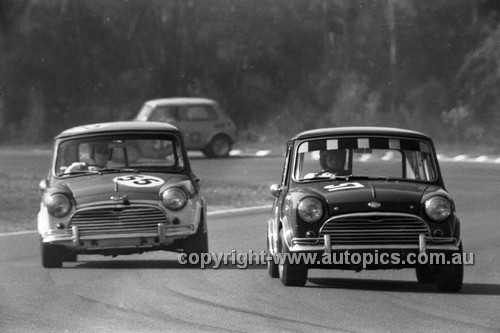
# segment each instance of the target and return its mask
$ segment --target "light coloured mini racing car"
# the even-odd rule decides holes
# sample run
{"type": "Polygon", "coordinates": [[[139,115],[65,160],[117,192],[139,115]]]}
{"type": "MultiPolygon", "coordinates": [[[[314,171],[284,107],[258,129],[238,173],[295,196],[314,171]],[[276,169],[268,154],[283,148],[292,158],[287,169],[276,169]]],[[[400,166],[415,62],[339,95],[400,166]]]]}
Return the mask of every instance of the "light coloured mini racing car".
{"type": "Polygon", "coordinates": [[[131,121],[95,124],[68,129],[55,138],[53,161],[47,178],[40,182],[42,197],[40,208],[37,218],[38,230],[41,237],[41,260],[44,268],[61,267],[63,262],[76,261],[79,254],[121,255],[161,250],[201,254],[208,251],[206,219],[206,205],[200,194],[198,180],[191,170],[181,132],[176,127],[164,123],[131,121]]]}
{"type": "Polygon", "coordinates": [[[189,97],[181,98],[165,98],[146,101],[138,113],[135,119],[139,121],[150,121],[167,122],[181,129],[185,138],[186,149],[191,150],[201,150],[206,156],[215,158],[226,157],[228,156],[237,137],[237,131],[234,123],[215,100],[203,98],[189,97]]]}

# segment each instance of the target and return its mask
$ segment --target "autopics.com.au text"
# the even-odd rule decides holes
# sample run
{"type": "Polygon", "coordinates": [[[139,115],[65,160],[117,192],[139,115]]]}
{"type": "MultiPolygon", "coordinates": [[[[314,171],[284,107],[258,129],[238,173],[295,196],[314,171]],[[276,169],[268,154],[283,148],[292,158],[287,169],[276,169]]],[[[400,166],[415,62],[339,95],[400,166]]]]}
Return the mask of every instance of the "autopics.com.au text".
{"type": "Polygon", "coordinates": [[[252,250],[245,252],[234,251],[227,253],[203,253],[199,254],[195,253],[188,254],[184,253],[179,254],[178,261],[181,264],[199,265],[202,268],[210,267],[216,269],[223,265],[233,265],[240,269],[244,269],[252,265],[265,265],[270,260],[277,264],[281,264],[287,262],[291,264],[304,264],[309,265],[313,264],[334,265],[362,265],[363,269],[371,265],[432,264],[432,265],[449,264],[455,264],[474,265],[474,253],[454,253],[451,257],[447,256],[443,253],[409,253],[404,256],[398,253],[387,253],[376,250],[372,252],[367,252],[361,253],[346,251],[338,253],[325,253],[321,254],[315,253],[279,253],[274,256],[268,256],[266,251],[256,252],[252,250]]]}

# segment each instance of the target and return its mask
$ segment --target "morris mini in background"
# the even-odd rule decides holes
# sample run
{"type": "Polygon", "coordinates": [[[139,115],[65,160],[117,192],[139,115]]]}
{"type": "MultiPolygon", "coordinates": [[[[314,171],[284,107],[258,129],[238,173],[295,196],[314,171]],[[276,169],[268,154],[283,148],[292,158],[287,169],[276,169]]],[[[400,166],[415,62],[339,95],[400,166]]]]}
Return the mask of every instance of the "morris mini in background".
{"type": "Polygon", "coordinates": [[[53,162],[47,178],[40,182],[42,200],[38,217],[38,231],[41,237],[41,263],[46,268],[61,267],[64,261],[75,262],[79,254],[121,255],[160,250],[201,254],[208,251],[206,220],[206,205],[199,192],[198,180],[192,172],[184,146],[182,134],[177,128],[168,124],[152,122],[117,122],[82,126],[66,130],[55,138],[53,162]]]}
{"type": "Polygon", "coordinates": [[[274,198],[272,216],[268,223],[267,245],[270,258],[284,257],[288,254],[317,254],[317,260],[312,263],[293,263],[289,260],[268,260],[268,272],[273,279],[279,277],[284,285],[304,286],[310,268],[327,268],[353,270],[414,268],[419,283],[436,283],[438,288],[443,291],[456,292],[461,289],[463,277],[463,261],[455,263],[452,259],[462,255],[462,243],[460,235],[460,222],[455,213],[455,205],[450,194],[446,191],[431,138],[421,133],[401,129],[369,127],[345,127],[320,129],[302,132],[288,141],[281,183],[270,186],[274,198]],[[321,261],[323,257],[345,254],[346,251],[373,259],[375,255],[386,259],[369,262],[345,262],[321,261]],[[446,259],[445,264],[429,265],[416,260],[420,254],[437,254],[446,259]],[[415,260],[405,261],[409,254],[415,260]]]}
{"type": "Polygon", "coordinates": [[[232,121],[224,112],[216,101],[210,99],[200,98],[167,98],[146,101],[137,115],[135,120],[146,121],[157,121],[170,123],[180,128],[185,136],[186,149],[190,150],[201,150],[206,156],[215,158],[228,156],[236,139],[236,129],[235,125],[232,121]]]}

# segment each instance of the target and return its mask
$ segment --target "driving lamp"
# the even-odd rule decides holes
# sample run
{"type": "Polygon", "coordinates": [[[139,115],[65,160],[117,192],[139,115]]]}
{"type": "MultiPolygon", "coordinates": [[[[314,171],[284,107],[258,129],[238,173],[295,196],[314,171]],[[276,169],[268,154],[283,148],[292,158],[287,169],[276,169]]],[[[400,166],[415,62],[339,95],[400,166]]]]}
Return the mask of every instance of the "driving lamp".
{"type": "Polygon", "coordinates": [[[45,201],[46,206],[50,215],[59,218],[66,216],[71,210],[72,205],[70,199],[66,195],[62,194],[54,194],[47,197],[45,201]]]}
{"type": "Polygon", "coordinates": [[[178,188],[168,188],[162,195],[162,200],[164,204],[168,209],[176,211],[181,209],[186,205],[187,201],[187,197],[186,193],[182,190],[178,188]]]}
{"type": "Polygon", "coordinates": [[[308,223],[314,223],[319,221],[323,215],[323,205],[318,199],[309,197],[310,198],[305,198],[300,201],[297,207],[297,211],[300,218],[304,221],[308,223]]]}
{"type": "Polygon", "coordinates": [[[425,201],[425,211],[429,218],[437,222],[442,222],[450,216],[451,212],[451,205],[449,201],[445,198],[440,196],[436,196],[425,201]]]}

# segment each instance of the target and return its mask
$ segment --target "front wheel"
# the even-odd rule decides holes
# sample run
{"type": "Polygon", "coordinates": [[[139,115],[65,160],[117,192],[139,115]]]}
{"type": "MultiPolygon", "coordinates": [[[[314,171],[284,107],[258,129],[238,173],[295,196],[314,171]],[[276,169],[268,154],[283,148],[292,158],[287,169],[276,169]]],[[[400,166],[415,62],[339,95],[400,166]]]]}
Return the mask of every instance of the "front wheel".
{"type": "Polygon", "coordinates": [[[53,245],[45,243],[41,240],[41,263],[44,268],[61,268],[63,260],[64,253],[60,247],[53,245]]]}
{"type": "Polygon", "coordinates": [[[78,258],[78,257],[77,253],[72,251],[68,250],[65,254],[63,258],[63,261],[68,262],[77,262],[78,258]]]}
{"type": "Polygon", "coordinates": [[[283,231],[281,229],[280,234],[280,252],[281,256],[280,261],[278,268],[279,273],[279,277],[283,285],[288,286],[303,286],[306,284],[308,271],[307,267],[302,263],[297,263],[291,264],[290,261],[291,257],[285,256],[285,254],[291,255],[290,254],[283,235],[283,231]]]}
{"type": "Polygon", "coordinates": [[[186,254],[190,254],[195,253],[199,255],[203,253],[208,253],[208,233],[206,230],[204,214],[202,212],[202,217],[198,227],[197,232],[193,235],[187,238],[183,242],[183,249],[186,254]]]}
{"type": "Polygon", "coordinates": [[[415,269],[416,273],[417,281],[422,284],[428,284],[436,282],[436,273],[432,270],[430,266],[428,265],[418,264],[415,269]]]}
{"type": "Polygon", "coordinates": [[[459,250],[450,256],[446,256],[446,260],[451,261],[452,257],[460,253],[461,259],[459,263],[448,263],[441,265],[440,264],[437,268],[436,283],[439,290],[446,292],[458,292],[461,290],[463,282],[464,268],[462,260],[463,259],[463,255],[462,244],[459,250]]]}

